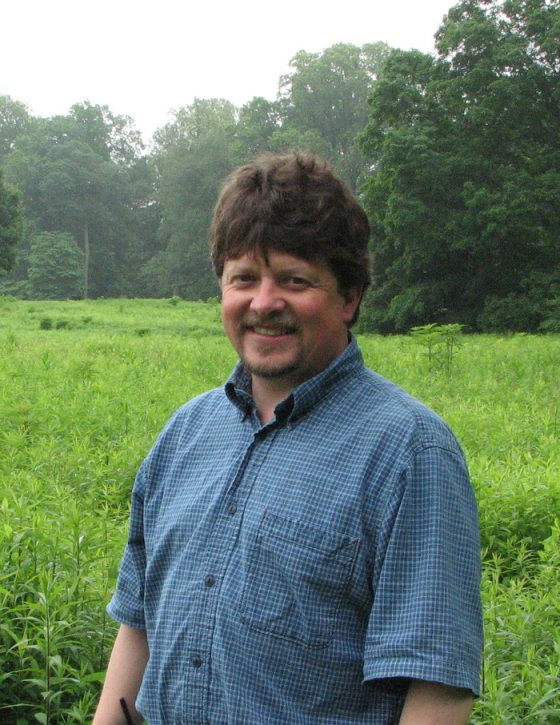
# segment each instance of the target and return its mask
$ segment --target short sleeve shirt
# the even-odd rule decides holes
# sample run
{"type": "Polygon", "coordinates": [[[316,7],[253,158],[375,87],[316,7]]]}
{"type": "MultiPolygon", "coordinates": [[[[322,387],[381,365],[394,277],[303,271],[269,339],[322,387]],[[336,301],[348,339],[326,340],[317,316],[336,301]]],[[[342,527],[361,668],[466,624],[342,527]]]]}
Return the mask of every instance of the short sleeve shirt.
{"type": "Polygon", "coordinates": [[[366,369],[354,338],[341,356],[319,375],[301,384],[276,408],[274,420],[262,425],[249,392],[249,375],[239,364],[225,386],[193,399],[174,415],[141,467],[133,489],[130,534],[109,614],[121,623],[146,630],[150,654],[136,706],[151,725],[263,725],[350,725],[354,724],[383,725],[398,722],[410,678],[434,681],[478,692],[482,635],[479,587],[480,559],[476,505],[462,452],[449,428],[431,411],[389,381],[366,369]]]}

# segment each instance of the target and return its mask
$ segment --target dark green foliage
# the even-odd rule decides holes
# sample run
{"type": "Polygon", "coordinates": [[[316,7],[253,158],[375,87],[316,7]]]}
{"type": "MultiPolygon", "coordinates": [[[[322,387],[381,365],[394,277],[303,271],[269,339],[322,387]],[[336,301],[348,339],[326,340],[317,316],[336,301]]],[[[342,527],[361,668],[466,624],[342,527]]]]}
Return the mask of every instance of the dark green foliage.
{"type": "Polygon", "coordinates": [[[516,331],[531,331],[560,332],[560,266],[557,271],[532,273],[520,286],[519,294],[511,293],[501,298],[490,296],[485,300],[482,312],[478,319],[478,324],[481,330],[491,332],[516,331]]]}
{"type": "Polygon", "coordinates": [[[82,296],[83,290],[84,262],[84,254],[70,234],[57,232],[43,232],[33,235],[30,246],[28,278],[30,284],[31,296],[37,299],[60,299],[82,296]]]}
{"type": "Polygon", "coordinates": [[[437,58],[414,52],[393,51],[372,94],[370,122],[362,138],[362,147],[370,156],[377,171],[364,185],[364,197],[373,227],[376,282],[367,302],[371,324],[381,331],[406,330],[410,325],[461,320],[473,329],[538,329],[547,317],[546,304],[532,286],[535,278],[560,269],[560,146],[560,7],[542,0],[506,2],[465,0],[452,8],[437,35],[437,58]]]}
{"type": "Polygon", "coordinates": [[[19,198],[16,192],[4,184],[1,168],[0,170],[0,275],[4,272],[8,271],[13,267],[15,260],[15,249],[22,233],[22,221],[20,207],[19,198]]]}
{"type": "Polygon", "coordinates": [[[481,330],[486,332],[527,331],[533,331],[537,329],[540,321],[539,305],[531,300],[528,296],[511,293],[505,297],[487,296],[482,311],[478,318],[478,324],[481,330]]]}

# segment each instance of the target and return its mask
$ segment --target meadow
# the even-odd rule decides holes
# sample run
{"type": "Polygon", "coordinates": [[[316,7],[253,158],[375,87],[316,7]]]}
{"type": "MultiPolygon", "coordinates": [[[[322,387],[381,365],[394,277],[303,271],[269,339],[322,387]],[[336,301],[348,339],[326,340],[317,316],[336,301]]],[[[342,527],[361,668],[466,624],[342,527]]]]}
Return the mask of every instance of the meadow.
{"type": "MultiPolygon", "coordinates": [[[[103,611],[113,588],[126,535],[129,497],[136,470],[170,413],[192,396],[224,382],[236,359],[222,333],[218,301],[187,303],[177,299],[26,302],[0,296],[0,722],[12,725],[84,723],[90,718],[97,699],[115,627],[103,611]]],[[[474,710],[472,724],[560,723],[560,383],[560,336],[461,336],[452,360],[437,356],[429,365],[425,348],[414,336],[359,336],[367,365],[393,380],[436,410],[453,427],[465,450],[479,502],[484,564],[483,587],[485,618],[484,691],[474,710]]]]}

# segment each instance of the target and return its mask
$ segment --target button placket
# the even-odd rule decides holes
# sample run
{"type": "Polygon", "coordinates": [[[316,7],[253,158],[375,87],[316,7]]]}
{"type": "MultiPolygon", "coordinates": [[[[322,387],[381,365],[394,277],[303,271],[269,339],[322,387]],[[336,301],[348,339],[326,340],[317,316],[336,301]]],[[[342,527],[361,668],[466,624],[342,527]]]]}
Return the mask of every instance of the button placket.
{"type": "MultiPolygon", "coordinates": [[[[241,513],[255,481],[258,471],[274,438],[274,431],[268,431],[260,434],[255,434],[240,461],[227,492],[227,498],[221,516],[217,518],[208,545],[209,549],[204,568],[200,573],[199,595],[195,598],[192,614],[201,624],[190,640],[191,652],[190,664],[192,676],[198,683],[205,672],[209,678],[212,668],[206,666],[210,659],[215,629],[205,624],[215,613],[218,606],[220,589],[231,557],[231,553],[237,541],[241,524],[241,513]]],[[[194,713],[194,699],[188,704],[194,713]]]]}

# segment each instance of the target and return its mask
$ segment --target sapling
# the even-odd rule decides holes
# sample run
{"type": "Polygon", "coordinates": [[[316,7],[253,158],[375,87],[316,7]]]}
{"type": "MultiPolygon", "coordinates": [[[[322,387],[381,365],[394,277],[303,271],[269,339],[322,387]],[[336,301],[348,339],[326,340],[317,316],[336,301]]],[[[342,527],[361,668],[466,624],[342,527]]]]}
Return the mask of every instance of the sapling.
{"type": "Polygon", "coordinates": [[[453,323],[441,325],[436,323],[430,323],[425,325],[413,327],[410,331],[410,336],[420,345],[425,348],[428,361],[428,368],[431,373],[437,363],[444,368],[448,376],[451,375],[453,360],[457,352],[457,348],[460,344],[460,340],[464,325],[457,323],[453,323]]]}

